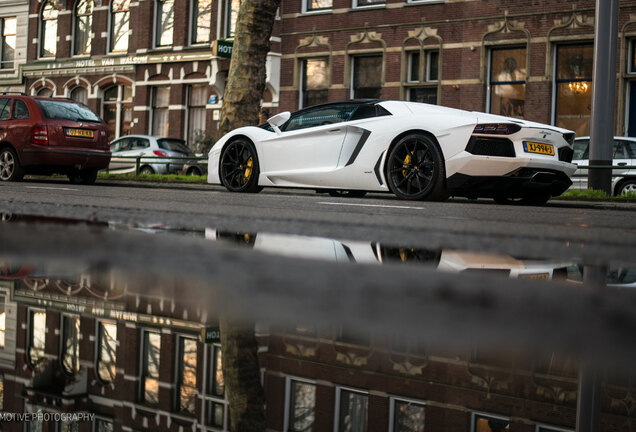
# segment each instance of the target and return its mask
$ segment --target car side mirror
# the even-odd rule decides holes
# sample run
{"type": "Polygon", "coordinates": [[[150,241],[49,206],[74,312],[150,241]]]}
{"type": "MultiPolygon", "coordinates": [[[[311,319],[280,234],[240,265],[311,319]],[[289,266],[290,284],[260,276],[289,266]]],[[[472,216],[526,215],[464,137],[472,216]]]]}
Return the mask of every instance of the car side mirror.
{"type": "Polygon", "coordinates": [[[279,113],[268,119],[268,122],[279,136],[282,133],[280,129],[280,127],[288,121],[291,115],[292,114],[288,111],[284,111],[286,112],[279,113]]]}

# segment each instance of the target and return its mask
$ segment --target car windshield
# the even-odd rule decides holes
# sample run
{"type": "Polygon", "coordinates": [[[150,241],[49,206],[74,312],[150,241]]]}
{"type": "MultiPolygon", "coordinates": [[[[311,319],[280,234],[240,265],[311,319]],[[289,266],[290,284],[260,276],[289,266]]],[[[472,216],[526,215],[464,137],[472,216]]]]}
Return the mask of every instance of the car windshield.
{"type": "Polygon", "coordinates": [[[188,155],[192,154],[191,150],[186,146],[182,140],[174,139],[158,139],[157,141],[159,148],[166,150],[180,153],[188,155]]]}
{"type": "Polygon", "coordinates": [[[101,122],[101,119],[87,107],[74,102],[66,101],[41,99],[36,101],[41,108],[46,118],[51,119],[65,120],[80,121],[101,122]]]}

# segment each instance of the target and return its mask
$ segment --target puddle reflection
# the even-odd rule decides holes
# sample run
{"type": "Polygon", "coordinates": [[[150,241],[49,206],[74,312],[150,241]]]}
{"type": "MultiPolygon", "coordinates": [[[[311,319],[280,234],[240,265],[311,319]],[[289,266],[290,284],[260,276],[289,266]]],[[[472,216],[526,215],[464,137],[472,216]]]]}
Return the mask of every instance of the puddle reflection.
{"type": "MultiPolygon", "coordinates": [[[[3,425],[8,430],[118,431],[159,430],[230,431],[230,421],[218,317],[207,309],[204,301],[194,303],[186,280],[158,275],[132,276],[119,271],[86,269],[76,274],[50,267],[12,262],[0,262],[0,405],[7,415],[30,414],[3,425]]],[[[459,349],[425,344],[416,334],[439,331],[435,328],[420,328],[408,334],[389,330],[382,333],[335,323],[331,325],[302,323],[287,325],[260,323],[256,326],[260,367],[266,398],[267,429],[273,431],[361,431],[365,430],[416,431],[440,430],[480,432],[524,429],[539,431],[574,431],[581,359],[566,352],[531,352],[476,344],[459,349]]],[[[583,284],[584,266],[579,263],[541,260],[465,251],[389,246],[376,243],[262,233],[225,232],[209,229],[184,233],[223,244],[230,243],[265,253],[339,263],[413,265],[451,273],[495,275],[513,279],[546,280],[583,284]]],[[[631,430],[636,418],[636,373],[614,367],[604,376],[601,397],[603,430],[631,430]]],[[[606,282],[608,286],[635,287],[636,270],[625,268],[608,268],[606,282]]],[[[173,231],[159,224],[135,226],[107,223],[109,230],[132,229],[159,234],[173,231]]],[[[369,311],[381,318],[382,310],[369,311]]]]}

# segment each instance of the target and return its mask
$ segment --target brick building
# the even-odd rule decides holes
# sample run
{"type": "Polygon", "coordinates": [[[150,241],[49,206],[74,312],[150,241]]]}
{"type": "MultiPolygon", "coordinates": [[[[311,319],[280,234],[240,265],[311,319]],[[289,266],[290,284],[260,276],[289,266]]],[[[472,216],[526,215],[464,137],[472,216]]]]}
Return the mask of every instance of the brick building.
{"type": "MultiPolygon", "coordinates": [[[[574,129],[580,135],[589,134],[595,5],[594,0],[529,2],[509,0],[283,0],[272,36],[267,71],[267,88],[262,102],[272,113],[293,110],[320,102],[355,97],[374,97],[423,101],[453,107],[515,116],[574,129]]],[[[29,2],[27,63],[18,69],[28,93],[71,97],[85,102],[109,123],[113,138],[133,132],[185,138],[190,144],[216,138],[217,124],[230,60],[211,54],[215,40],[232,39],[239,0],[44,0],[29,2]]],[[[620,7],[616,134],[636,135],[636,4],[622,0],[620,7]]]]}

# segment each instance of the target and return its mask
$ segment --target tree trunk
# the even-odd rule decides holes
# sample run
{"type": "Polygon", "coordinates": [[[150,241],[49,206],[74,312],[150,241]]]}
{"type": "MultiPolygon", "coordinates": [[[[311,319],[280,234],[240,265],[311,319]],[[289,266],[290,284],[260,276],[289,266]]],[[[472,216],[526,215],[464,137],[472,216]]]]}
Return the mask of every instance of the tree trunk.
{"type": "Polygon", "coordinates": [[[264,392],[261,383],[257,354],[258,348],[254,332],[254,327],[240,326],[235,323],[229,322],[223,317],[220,321],[221,342],[223,362],[223,376],[230,409],[231,432],[264,432],[266,426],[264,410],[265,402],[264,392]]]}
{"type": "MultiPolygon", "coordinates": [[[[224,96],[218,137],[238,127],[258,124],[258,116],[266,78],[266,61],[270,45],[270,38],[280,0],[241,0],[236,27],[229,73],[224,96]]],[[[234,323],[226,317],[221,316],[220,323],[224,381],[230,406],[231,430],[235,432],[264,432],[266,426],[264,409],[265,405],[264,392],[261,383],[257,352],[258,348],[254,333],[254,326],[234,323]]]]}
{"type": "Polygon", "coordinates": [[[266,60],[270,45],[270,38],[280,0],[242,0],[240,6],[232,51],[231,63],[223,101],[220,124],[218,132],[219,137],[238,127],[258,124],[258,114],[263,93],[265,89],[266,69],[266,60]]]}

